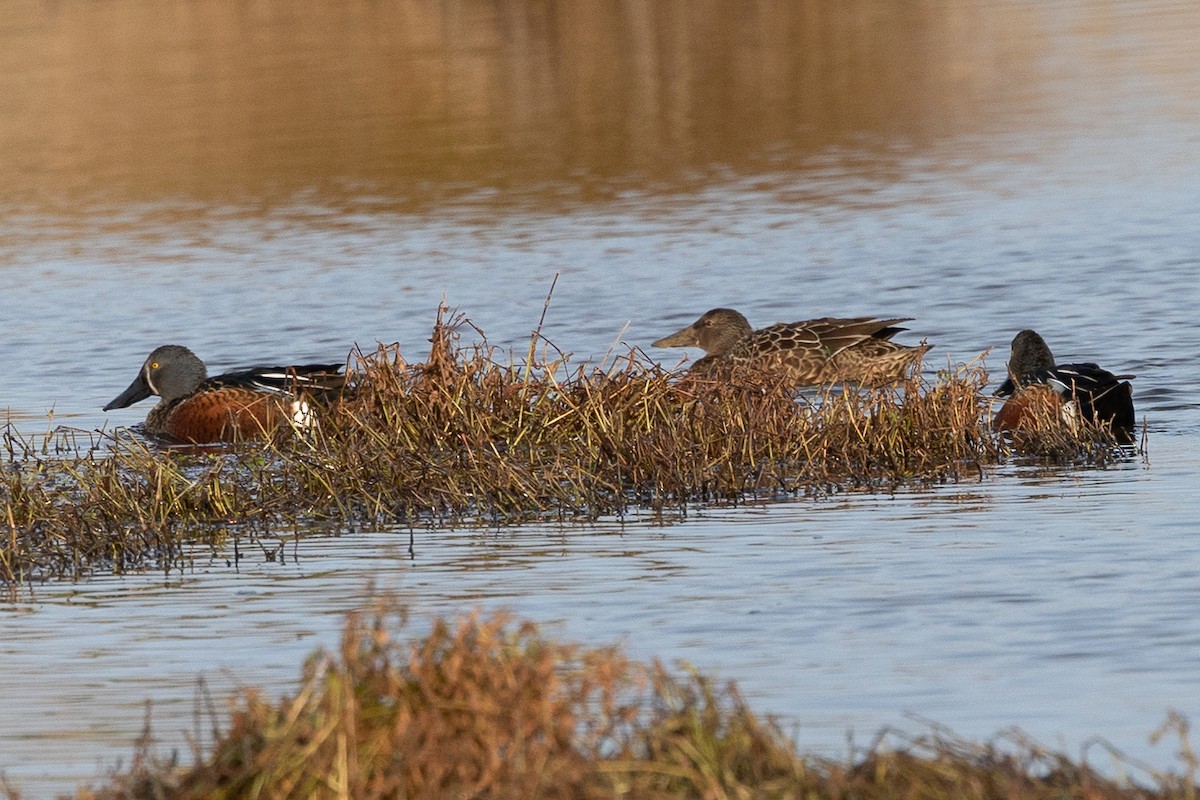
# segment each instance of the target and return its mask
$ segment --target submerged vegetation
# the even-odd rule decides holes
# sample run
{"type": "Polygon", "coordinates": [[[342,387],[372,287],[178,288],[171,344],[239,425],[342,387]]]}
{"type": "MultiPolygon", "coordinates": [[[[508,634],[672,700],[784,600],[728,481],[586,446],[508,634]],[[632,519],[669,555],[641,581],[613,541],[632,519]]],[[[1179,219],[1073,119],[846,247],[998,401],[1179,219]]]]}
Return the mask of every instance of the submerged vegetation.
{"type": "MultiPolygon", "coordinates": [[[[0,474],[3,534],[0,538],[0,581],[12,586],[55,577],[76,578],[94,569],[179,568],[185,545],[221,541],[231,532],[248,534],[318,525],[372,529],[394,525],[503,524],[534,519],[587,520],[645,510],[669,518],[685,515],[694,504],[828,494],[858,489],[879,490],[975,477],[1007,455],[1009,444],[989,429],[983,367],[969,364],[929,382],[917,377],[891,388],[866,391],[837,387],[798,397],[789,387],[768,383],[731,385],[714,379],[668,374],[633,350],[602,371],[593,366],[576,366],[534,334],[527,353],[504,361],[486,344],[461,345],[459,336],[469,322],[461,316],[446,320],[440,311],[427,361],[410,365],[393,345],[351,355],[347,392],[321,416],[317,429],[229,447],[161,447],[125,431],[95,435],[63,430],[35,443],[6,428],[2,438],[9,457],[0,474]]],[[[1103,458],[1112,442],[1059,432],[1041,436],[1043,453],[1061,458],[1103,458]]]]}
{"type": "MultiPolygon", "coordinates": [[[[585,648],[548,639],[531,623],[516,623],[500,615],[435,621],[425,637],[403,642],[394,636],[403,615],[382,603],[371,612],[350,615],[338,652],[316,652],[307,662],[295,694],[275,701],[245,689],[232,699],[228,718],[212,709],[205,716],[207,745],[193,739],[191,765],[154,752],[149,729],[129,768],[110,774],[105,785],[77,793],[79,800],[124,800],[228,798],[496,798],[618,798],[666,800],[673,798],[856,798],[1046,800],[1062,798],[1194,798],[1194,759],[1187,761],[1187,776],[1156,775],[1156,789],[1112,778],[1014,734],[988,744],[972,744],[937,730],[925,737],[881,736],[873,745],[843,761],[802,755],[776,721],[755,716],[732,684],[722,685],[694,671],[672,672],[659,663],[638,663],[612,648],[585,648]]],[[[1175,719],[1187,757],[1187,724],[1175,719]]],[[[19,797],[19,787],[9,787],[9,797],[19,797]]]]}

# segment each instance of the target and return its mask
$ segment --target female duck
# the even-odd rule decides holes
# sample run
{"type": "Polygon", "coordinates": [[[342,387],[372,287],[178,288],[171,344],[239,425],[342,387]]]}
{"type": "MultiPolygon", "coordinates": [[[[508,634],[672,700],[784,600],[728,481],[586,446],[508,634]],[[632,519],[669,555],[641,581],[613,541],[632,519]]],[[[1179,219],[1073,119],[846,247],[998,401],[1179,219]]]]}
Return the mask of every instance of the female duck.
{"type": "Polygon", "coordinates": [[[869,317],[847,318],[824,318],[774,325],[755,331],[741,313],[727,308],[716,308],[707,312],[690,325],[653,343],[654,347],[700,347],[707,355],[693,365],[693,370],[746,369],[782,376],[796,386],[851,382],[869,386],[885,385],[903,380],[929,349],[931,345],[905,346],[890,341],[891,337],[906,329],[895,326],[908,318],[878,319],[869,317]]]}

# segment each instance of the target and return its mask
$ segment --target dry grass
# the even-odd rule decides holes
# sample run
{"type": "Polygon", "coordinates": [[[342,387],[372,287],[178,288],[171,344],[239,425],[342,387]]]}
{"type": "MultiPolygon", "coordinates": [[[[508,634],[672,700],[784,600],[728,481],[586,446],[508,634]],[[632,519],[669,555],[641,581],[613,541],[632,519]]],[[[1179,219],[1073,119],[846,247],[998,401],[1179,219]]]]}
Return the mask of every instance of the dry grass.
{"type": "MultiPolygon", "coordinates": [[[[1015,403],[1019,410],[1015,429],[1005,431],[1005,441],[1011,451],[1027,459],[1037,459],[1043,462],[1103,466],[1131,453],[1138,432],[1112,428],[1111,421],[1095,425],[1083,421],[1077,415],[1063,414],[1062,398],[1049,386],[1034,386],[1023,389],[1017,399],[1006,401],[1004,415],[1008,410],[1008,403],[1015,403]]],[[[1144,448],[1145,430],[1142,434],[1144,448]]],[[[1011,418],[1007,424],[1014,424],[1011,418]]]]}
{"type": "MultiPolygon", "coordinates": [[[[220,543],[231,531],[240,535],[320,525],[362,528],[512,523],[535,519],[586,521],[643,510],[677,519],[697,503],[736,502],[900,487],[980,477],[988,466],[1006,458],[1011,444],[991,433],[981,390],[987,379],[981,367],[969,364],[930,383],[915,378],[894,389],[863,391],[836,388],[799,397],[785,387],[765,383],[736,385],[668,374],[633,351],[605,371],[574,365],[533,336],[527,354],[502,360],[487,344],[459,345],[466,319],[439,314],[428,359],[422,364],[407,364],[395,345],[353,355],[346,396],[322,415],[317,431],[228,447],[163,448],[121,431],[111,436],[60,431],[33,442],[6,428],[1,442],[9,456],[0,476],[0,581],[10,587],[51,578],[77,578],[93,570],[179,569],[185,543],[220,543]]],[[[1042,456],[1078,461],[1106,451],[1090,439],[1042,437],[1042,456]]]]}
{"type": "Polygon", "coordinates": [[[194,746],[191,767],[158,758],[144,745],[128,770],[111,775],[104,787],[78,792],[79,800],[140,800],[152,798],[328,798],[517,799],[542,798],[718,799],[795,798],[990,800],[1085,798],[1194,798],[1194,778],[1159,776],[1156,789],[1112,779],[1017,736],[981,746],[943,734],[881,742],[845,762],[802,756],[776,723],[753,715],[732,685],[722,687],[696,673],[675,674],[658,664],[631,663],[619,650],[563,644],[544,637],[532,623],[514,623],[501,616],[435,622],[426,637],[406,642],[393,637],[395,613],[382,609],[349,617],[339,653],[318,652],[307,661],[297,694],[273,702],[250,690],[235,698],[225,726],[213,714],[211,746],[194,746]]]}
{"type": "Polygon", "coordinates": [[[753,717],[732,688],[719,691],[702,677],[673,678],[662,666],[632,663],[615,649],[586,649],[545,639],[531,623],[513,625],[503,616],[435,622],[429,635],[410,644],[393,639],[390,615],[379,611],[373,616],[351,615],[339,653],[317,653],[308,660],[297,695],[272,703],[251,690],[236,700],[226,731],[216,732],[209,752],[195,751],[196,765],[185,769],[156,760],[144,749],[128,774],[114,776],[109,787],[79,797],[110,798],[201,797],[318,798],[573,798],[727,796],[730,788],[793,780],[800,765],[776,727],[753,717]]]}
{"type": "Polygon", "coordinates": [[[606,372],[570,367],[566,359],[545,362],[529,352],[526,367],[500,366],[493,351],[481,345],[465,351],[456,344],[462,318],[436,326],[431,355],[424,365],[409,368],[393,349],[383,348],[359,359],[354,394],[311,443],[313,457],[326,466],[312,475],[330,496],[379,499],[358,512],[390,521],[427,513],[469,515],[495,522],[537,514],[593,516],[620,513],[633,502],[681,510],[694,501],[837,491],[855,487],[880,487],[977,475],[981,466],[996,457],[980,424],[979,373],[948,378],[928,391],[916,380],[896,390],[867,393],[837,389],[800,402],[785,386],[735,386],[698,379],[676,380],[632,353],[606,372]]]}

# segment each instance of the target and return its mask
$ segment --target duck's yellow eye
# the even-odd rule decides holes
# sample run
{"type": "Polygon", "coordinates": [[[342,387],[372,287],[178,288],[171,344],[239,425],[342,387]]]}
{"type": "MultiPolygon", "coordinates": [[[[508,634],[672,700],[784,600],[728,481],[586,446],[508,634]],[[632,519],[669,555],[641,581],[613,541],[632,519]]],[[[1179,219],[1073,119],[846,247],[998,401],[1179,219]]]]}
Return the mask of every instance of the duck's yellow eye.
{"type": "Polygon", "coordinates": [[[155,370],[159,368],[159,363],[157,362],[152,362],[150,366],[150,369],[155,370]]]}

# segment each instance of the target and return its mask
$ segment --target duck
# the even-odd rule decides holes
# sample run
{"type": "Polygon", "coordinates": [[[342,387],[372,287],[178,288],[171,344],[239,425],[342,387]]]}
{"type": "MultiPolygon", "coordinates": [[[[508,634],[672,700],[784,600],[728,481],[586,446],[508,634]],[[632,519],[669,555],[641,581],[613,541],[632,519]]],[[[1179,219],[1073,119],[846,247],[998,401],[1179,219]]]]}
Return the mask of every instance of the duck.
{"type": "Polygon", "coordinates": [[[795,386],[811,386],[838,383],[854,383],[871,387],[903,381],[920,362],[932,345],[905,346],[891,341],[892,336],[907,329],[896,325],[912,318],[879,319],[872,317],[835,318],[829,317],[772,325],[755,331],[744,315],[730,308],[713,308],[688,326],[652,343],[653,347],[699,347],[707,354],[691,366],[694,373],[727,372],[746,369],[780,376],[795,386]]]}
{"type": "Polygon", "coordinates": [[[106,411],[128,407],[154,395],[161,399],[148,413],[143,426],[145,432],[154,436],[183,443],[204,444],[266,437],[285,424],[307,429],[313,422],[311,400],[327,400],[337,395],[344,385],[343,364],[310,364],[289,366],[253,367],[209,377],[204,362],[184,345],[165,345],[155,348],[146,359],[132,383],[119,395],[102,408],[106,411]]]}
{"type": "Polygon", "coordinates": [[[1023,329],[1012,340],[1010,358],[1007,365],[1007,379],[993,392],[996,397],[1008,398],[994,418],[993,428],[1007,431],[1036,428],[1039,420],[1059,418],[1073,428],[1080,423],[1096,429],[1110,430],[1121,443],[1131,443],[1136,425],[1136,414],[1132,398],[1131,374],[1115,374],[1091,362],[1058,364],[1043,337],[1032,329],[1023,329]]]}

